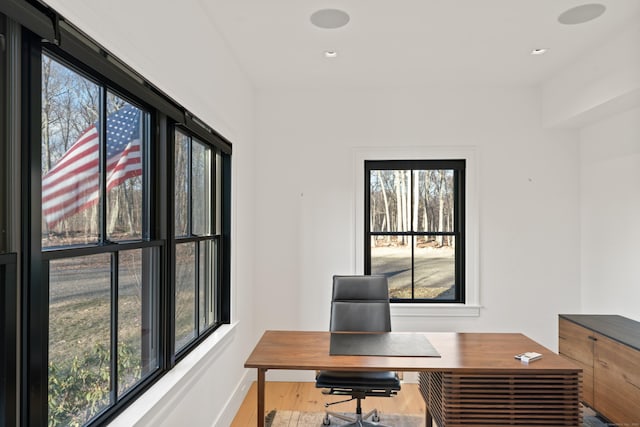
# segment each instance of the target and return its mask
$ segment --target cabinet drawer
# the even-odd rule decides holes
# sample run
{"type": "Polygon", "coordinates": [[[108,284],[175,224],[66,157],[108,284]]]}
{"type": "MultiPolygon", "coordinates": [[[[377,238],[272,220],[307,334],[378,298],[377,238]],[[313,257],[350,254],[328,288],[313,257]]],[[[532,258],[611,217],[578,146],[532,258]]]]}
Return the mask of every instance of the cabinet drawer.
{"type": "Polygon", "coordinates": [[[597,342],[595,354],[594,371],[596,387],[595,398],[597,410],[612,421],[619,424],[626,423],[640,423],[640,352],[601,335],[597,335],[597,342]]]}
{"type": "Polygon", "coordinates": [[[591,370],[593,366],[594,344],[593,338],[595,334],[593,332],[565,319],[559,319],[559,353],[582,364],[591,370]]]}

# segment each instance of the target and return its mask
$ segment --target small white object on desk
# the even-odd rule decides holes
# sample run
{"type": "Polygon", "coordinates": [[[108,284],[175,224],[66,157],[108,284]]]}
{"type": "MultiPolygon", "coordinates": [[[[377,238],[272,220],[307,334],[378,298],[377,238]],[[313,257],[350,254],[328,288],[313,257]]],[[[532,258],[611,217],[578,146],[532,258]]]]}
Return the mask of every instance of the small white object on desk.
{"type": "Polygon", "coordinates": [[[528,363],[539,359],[542,358],[542,354],[535,352],[526,352],[513,356],[517,359],[524,363],[528,363]]]}

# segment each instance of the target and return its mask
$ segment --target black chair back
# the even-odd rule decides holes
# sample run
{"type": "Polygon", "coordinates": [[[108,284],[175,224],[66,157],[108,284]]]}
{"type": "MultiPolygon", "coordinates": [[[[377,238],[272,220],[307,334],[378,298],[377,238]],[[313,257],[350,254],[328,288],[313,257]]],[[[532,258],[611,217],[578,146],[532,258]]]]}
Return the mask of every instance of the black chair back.
{"type": "Polygon", "coordinates": [[[362,332],[391,332],[390,310],[387,278],[381,275],[365,276],[343,276],[335,275],[333,279],[333,293],[331,307],[330,332],[345,332],[349,331],[362,332]]]}

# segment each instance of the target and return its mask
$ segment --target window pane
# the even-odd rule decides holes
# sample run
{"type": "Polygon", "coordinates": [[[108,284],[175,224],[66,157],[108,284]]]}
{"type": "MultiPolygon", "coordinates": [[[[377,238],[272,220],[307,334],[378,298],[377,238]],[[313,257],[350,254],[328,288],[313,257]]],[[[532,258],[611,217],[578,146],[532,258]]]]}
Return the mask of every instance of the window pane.
{"type": "Polygon", "coordinates": [[[200,290],[199,301],[199,315],[200,319],[199,323],[200,331],[204,330],[216,322],[216,308],[215,293],[217,282],[217,262],[217,241],[204,241],[200,242],[199,279],[200,290]]]}
{"type": "Polygon", "coordinates": [[[422,298],[446,300],[455,300],[455,241],[453,236],[438,236],[432,237],[416,236],[416,245],[414,249],[414,278],[415,298],[422,298]]]}
{"type": "Polygon", "coordinates": [[[189,218],[189,148],[190,138],[180,132],[176,131],[175,134],[175,194],[175,236],[185,236],[189,234],[188,224],[189,218]]]}
{"type": "Polygon", "coordinates": [[[407,231],[411,230],[411,175],[409,170],[370,170],[370,226],[372,232],[394,232],[407,231]]]}
{"type": "Polygon", "coordinates": [[[158,367],[157,326],[155,311],[156,304],[155,291],[157,284],[157,276],[155,272],[158,267],[157,248],[148,248],[136,250],[121,251],[118,255],[118,395],[121,395],[158,367]]]}
{"type": "Polygon", "coordinates": [[[175,293],[175,351],[177,352],[196,336],[196,316],[195,312],[196,304],[196,257],[195,253],[196,243],[191,242],[176,245],[176,270],[175,293]]]}
{"type": "Polygon", "coordinates": [[[98,86],[46,55],[42,56],[42,202],[43,230],[42,247],[63,245],[93,243],[97,241],[99,231],[97,206],[99,199],[99,131],[98,126],[100,90],[98,86]]]}
{"type": "Polygon", "coordinates": [[[107,167],[106,181],[107,191],[107,234],[109,239],[114,241],[138,239],[142,238],[142,221],[143,197],[144,193],[142,176],[143,168],[142,156],[146,138],[145,125],[147,114],[124,100],[112,94],[107,94],[107,134],[106,151],[107,167]]]}
{"type": "Polygon", "coordinates": [[[110,404],[110,323],[111,305],[110,301],[111,257],[110,253],[51,261],[49,269],[49,398],[49,425],[82,425],[104,408],[110,404]]]}
{"type": "Polygon", "coordinates": [[[416,223],[417,227],[414,231],[425,232],[437,232],[454,231],[454,170],[420,170],[414,172],[414,177],[417,188],[414,189],[414,201],[417,197],[418,201],[416,213],[418,217],[416,223]]]}
{"type": "Polygon", "coordinates": [[[388,277],[390,298],[411,298],[411,283],[412,277],[411,246],[407,244],[403,244],[400,236],[375,236],[381,242],[389,242],[378,245],[374,243],[371,248],[371,274],[382,274],[388,277]]]}
{"type": "Polygon", "coordinates": [[[193,234],[198,235],[210,235],[212,230],[212,225],[211,194],[212,190],[211,186],[212,162],[211,149],[196,141],[192,140],[192,219],[193,234]]]}

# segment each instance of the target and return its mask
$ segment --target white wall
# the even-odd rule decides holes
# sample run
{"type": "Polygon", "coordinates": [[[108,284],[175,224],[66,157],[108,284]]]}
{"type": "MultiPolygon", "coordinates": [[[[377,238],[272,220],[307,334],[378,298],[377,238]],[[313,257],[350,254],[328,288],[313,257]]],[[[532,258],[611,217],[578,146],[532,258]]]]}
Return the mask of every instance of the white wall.
{"type": "Polygon", "coordinates": [[[354,150],[359,147],[476,146],[478,151],[480,217],[480,302],[483,308],[479,317],[452,318],[418,317],[393,318],[393,328],[398,330],[457,331],[520,331],[554,350],[557,338],[557,314],[579,310],[578,137],[575,131],[545,130],[541,125],[539,93],[532,89],[434,87],[412,90],[263,90],[258,92],[256,121],[257,149],[256,177],[257,207],[255,250],[256,254],[256,318],[262,319],[259,329],[327,329],[332,274],[354,273],[354,203],[354,150]]]}
{"type": "Polygon", "coordinates": [[[581,251],[582,311],[586,313],[617,314],[640,320],[640,250],[640,107],[584,127],[580,132],[581,190],[581,251]]]}
{"type": "Polygon", "coordinates": [[[640,265],[637,261],[640,255],[637,243],[640,236],[640,104],[640,50],[637,43],[640,38],[640,26],[636,20],[630,27],[621,29],[588,53],[567,66],[546,82],[542,89],[542,110],[545,125],[560,128],[573,128],[579,132],[580,146],[580,292],[581,298],[580,313],[617,314],[640,320],[640,309],[637,303],[640,298],[640,265]]]}
{"type": "Polygon", "coordinates": [[[254,181],[253,88],[227,48],[224,40],[214,29],[199,1],[182,1],[179,8],[174,1],[160,0],[150,9],[147,2],[112,0],[108,2],[90,2],[74,0],[46,0],[52,7],[90,36],[231,141],[233,145],[232,268],[232,327],[224,327],[181,362],[113,422],[113,426],[175,426],[187,423],[191,426],[228,426],[232,420],[252,378],[242,365],[256,341],[253,312],[253,269],[254,181]]]}

